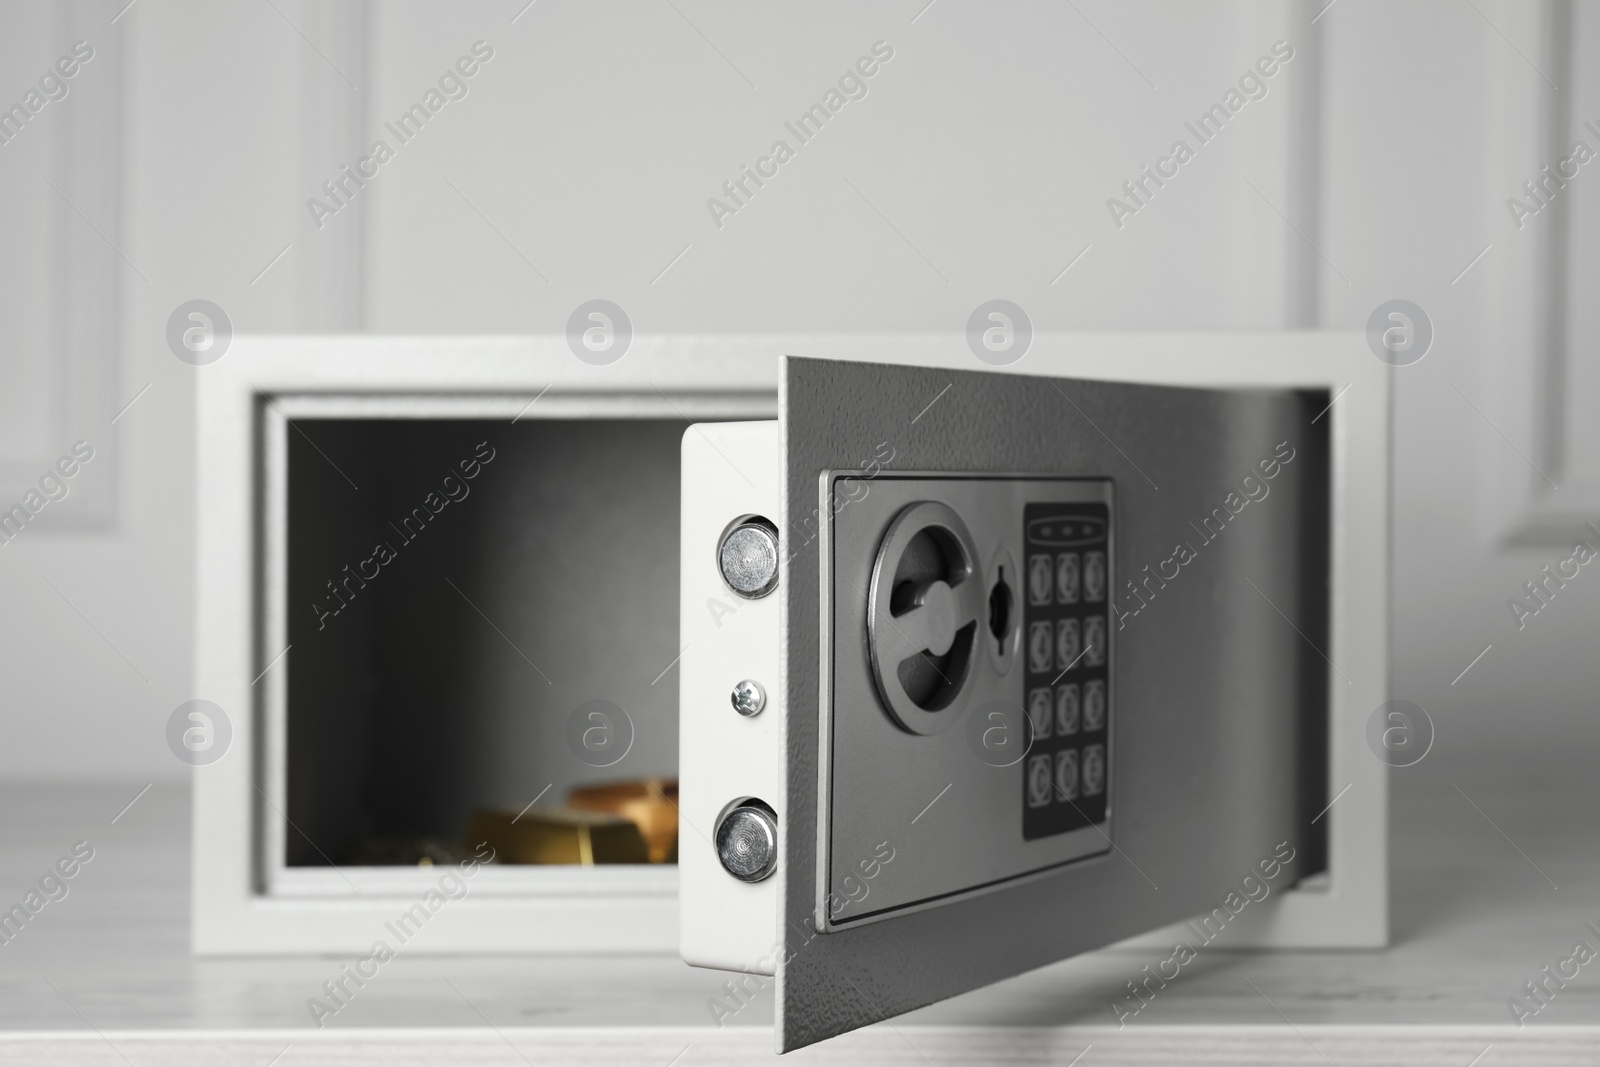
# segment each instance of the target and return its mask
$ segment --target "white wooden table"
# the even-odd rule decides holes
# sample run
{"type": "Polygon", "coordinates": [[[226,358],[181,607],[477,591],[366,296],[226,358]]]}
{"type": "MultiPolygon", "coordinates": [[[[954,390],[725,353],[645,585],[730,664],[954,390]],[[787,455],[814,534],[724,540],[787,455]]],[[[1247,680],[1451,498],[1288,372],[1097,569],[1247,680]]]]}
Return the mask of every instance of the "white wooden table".
{"type": "MultiPolygon", "coordinates": [[[[1536,784],[1501,782],[1440,760],[1396,773],[1392,848],[1394,945],[1384,953],[1231,953],[1212,946],[1122,1030],[1109,1007],[1151,957],[1114,951],[1065,962],[792,1055],[793,1063],[1030,1063],[1079,1064],[1393,1063],[1491,1067],[1512,1063],[1600,1065],[1600,960],[1589,966],[1519,1031],[1506,1001],[1582,937],[1600,949],[1584,922],[1600,923],[1600,787],[1579,763],[1536,784]],[[1461,784],[1481,814],[1451,784],[1461,784]]],[[[0,786],[0,907],[9,907],[78,838],[93,843],[96,857],[0,953],[0,1063],[189,1064],[637,1063],[664,1066],[772,1060],[770,991],[718,1029],[706,1008],[725,976],[684,967],[676,958],[431,957],[401,953],[319,1030],[306,1005],[343,962],[330,958],[196,959],[187,948],[188,790],[155,786],[114,823],[110,821],[143,784],[120,786],[0,786]]]]}

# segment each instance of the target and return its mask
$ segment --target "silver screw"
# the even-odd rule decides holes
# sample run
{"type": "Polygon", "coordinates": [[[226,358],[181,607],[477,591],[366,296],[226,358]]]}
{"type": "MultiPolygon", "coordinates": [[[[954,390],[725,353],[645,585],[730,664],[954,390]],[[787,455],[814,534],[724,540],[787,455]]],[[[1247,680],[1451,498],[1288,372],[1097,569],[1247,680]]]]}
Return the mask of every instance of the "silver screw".
{"type": "Polygon", "coordinates": [[[735,808],[722,821],[716,829],[716,846],[722,866],[737,879],[752,883],[762,881],[773,873],[777,864],[777,828],[774,816],[764,808],[746,804],[735,808]]]}
{"type": "Polygon", "coordinates": [[[752,717],[761,713],[765,706],[766,696],[762,687],[756,681],[745,679],[736,684],[731,693],[732,706],[741,716],[752,717]]]}
{"type": "Polygon", "coordinates": [[[766,596],[776,587],[778,578],[778,531],[766,520],[752,519],[736,526],[726,534],[719,548],[718,558],[722,576],[732,590],[744,598],[755,599],[766,596]]]}

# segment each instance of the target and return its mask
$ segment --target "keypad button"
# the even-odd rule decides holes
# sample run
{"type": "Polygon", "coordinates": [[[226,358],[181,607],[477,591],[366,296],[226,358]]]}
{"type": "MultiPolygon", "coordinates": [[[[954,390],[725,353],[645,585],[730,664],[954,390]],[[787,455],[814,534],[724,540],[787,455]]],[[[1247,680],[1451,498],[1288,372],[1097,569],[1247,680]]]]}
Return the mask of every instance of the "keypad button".
{"type": "Polygon", "coordinates": [[[1081,650],[1081,636],[1079,619],[1073,618],[1056,620],[1056,648],[1057,670],[1066,670],[1077,661],[1081,650]]]}
{"type": "Polygon", "coordinates": [[[1105,727],[1106,709],[1106,685],[1104,680],[1092,680],[1083,684],[1083,729],[1089,732],[1101,730],[1105,727]]]}
{"type": "Polygon", "coordinates": [[[1084,599],[1089,602],[1099,602],[1105,600],[1107,577],[1106,556],[1104,552],[1095,551],[1084,554],[1082,582],[1084,599]]]}
{"type": "Polygon", "coordinates": [[[1053,580],[1052,559],[1047,553],[1030,556],[1028,581],[1030,602],[1034,607],[1052,604],[1053,580]]]}
{"type": "Polygon", "coordinates": [[[1057,752],[1055,759],[1055,778],[1056,800],[1060,802],[1076,800],[1079,793],[1079,753],[1075,750],[1057,752]]]}
{"type": "Polygon", "coordinates": [[[1047,673],[1051,671],[1053,647],[1054,642],[1051,622],[1047,620],[1040,620],[1030,623],[1028,644],[1029,656],[1029,670],[1034,673],[1047,673]]]}
{"type": "Polygon", "coordinates": [[[1056,596],[1059,603],[1066,604],[1077,604],[1080,598],[1080,580],[1081,576],[1080,555],[1075,552],[1058,554],[1056,562],[1056,596]]]}
{"type": "Polygon", "coordinates": [[[1085,650],[1082,664],[1087,667],[1097,667],[1105,665],[1107,646],[1105,617],[1096,615],[1083,619],[1083,630],[1085,650]]]}
{"type": "Polygon", "coordinates": [[[1027,798],[1029,808],[1046,807],[1052,800],[1053,783],[1052,778],[1052,760],[1049,754],[1038,754],[1029,757],[1027,772],[1027,798]]]}
{"type": "Polygon", "coordinates": [[[1055,724],[1057,734],[1064,737],[1078,733],[1080,721],[1080,695],[1079,686],[1074,682],[1057,687],[1055,697],[1055,724]]]}
{"type": "Polygon", "coordinates": [[[1082,759],[1082,788],[1085,796],[1096,796],[1102,793],[1105,787],[1105,747],[1097,744],[1084,747],[1082,759]]]}
{"type": "Polygon", "coordinates": [[[1031,691],[1029,696],[1028,711],[1035,739],[1045,739],[1051,737],[1053,732],[1052,691],[1048,688],[1038,688],[1031,691]]]}

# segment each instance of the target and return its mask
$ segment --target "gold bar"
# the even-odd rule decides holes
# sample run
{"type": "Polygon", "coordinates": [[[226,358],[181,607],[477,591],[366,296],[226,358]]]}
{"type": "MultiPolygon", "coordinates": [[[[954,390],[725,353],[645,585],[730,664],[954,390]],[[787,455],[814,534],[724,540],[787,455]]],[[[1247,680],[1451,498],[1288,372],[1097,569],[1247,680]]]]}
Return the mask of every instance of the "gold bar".
{"type": "Polygon", "coordinates": [[[474,814],[467,837],[469,849],[487,842],[502,863],[556,865],[641,864],[648,861],[648,852],[637,825],[620,815],[563,808],[535,808],[522,813],[479,809],[474,814]]]}
{"type": "Polygon", "coordinates": [[[646,779],[637,781],[577,787],[569,790],[568,803],[570,808],[620,815],[636,825],[648,850],[648,860],[652,863],[675,863],[677,859],[678,828],[677,779],[646,779]]]}

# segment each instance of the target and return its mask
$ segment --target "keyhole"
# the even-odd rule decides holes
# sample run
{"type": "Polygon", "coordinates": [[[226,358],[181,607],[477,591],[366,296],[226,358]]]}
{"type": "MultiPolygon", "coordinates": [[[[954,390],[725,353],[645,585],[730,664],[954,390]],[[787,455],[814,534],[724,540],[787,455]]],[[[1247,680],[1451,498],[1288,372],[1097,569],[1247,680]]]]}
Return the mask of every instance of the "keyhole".
{"type": "Polygon", "coordinates": [[[1006,580],[1003,566],[998,569],[998,579],[989,596],[989,629],[997,643],[997,655],[1005,656],[1005,640],[1010,631],[1010,616],[1012,608],[1012,595],[1006,580]]]}

